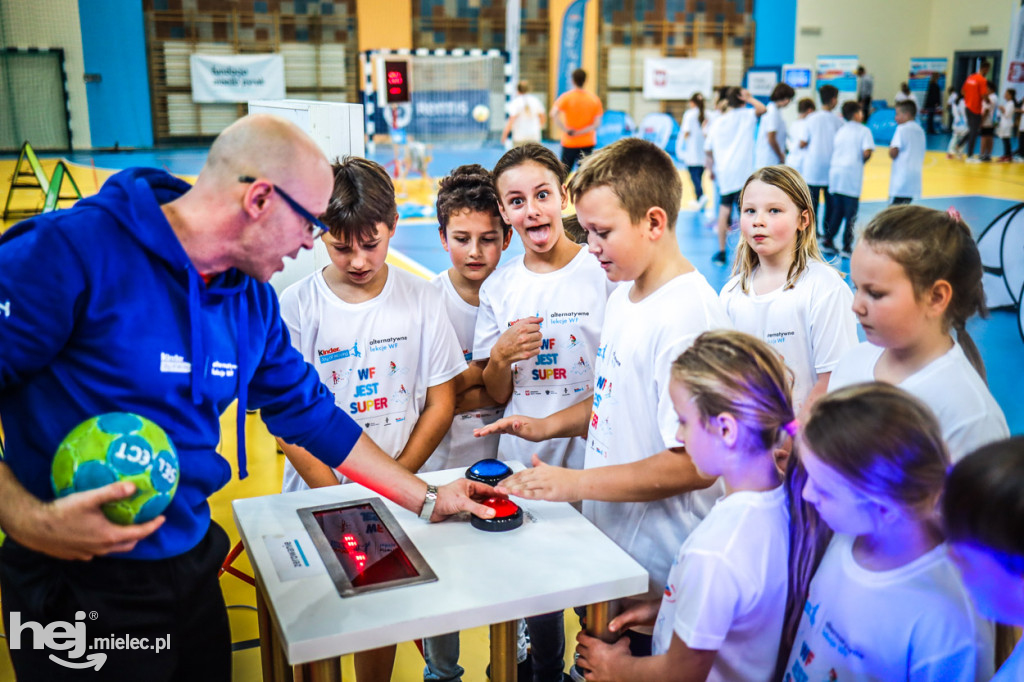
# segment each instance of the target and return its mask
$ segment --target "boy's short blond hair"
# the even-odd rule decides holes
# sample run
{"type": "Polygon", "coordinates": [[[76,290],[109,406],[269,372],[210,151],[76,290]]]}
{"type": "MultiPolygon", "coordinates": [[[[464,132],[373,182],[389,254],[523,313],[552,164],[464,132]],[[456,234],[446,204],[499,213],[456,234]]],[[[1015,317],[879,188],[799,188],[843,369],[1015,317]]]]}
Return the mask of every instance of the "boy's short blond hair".
{"type": "Polygon", "coordinates": [[[580,168],[569,184],[570,197],[575,202],[588,191],[603,186],[609,187],[617,197],[633,223],[638,223],[652,207],[659,207],[665,211],[669,230],[674,230],[682,196],[682,183],[674,163],[666,152],[651,142],[637,138],[624,138],[602,149],[585,159],[580,168]]]}

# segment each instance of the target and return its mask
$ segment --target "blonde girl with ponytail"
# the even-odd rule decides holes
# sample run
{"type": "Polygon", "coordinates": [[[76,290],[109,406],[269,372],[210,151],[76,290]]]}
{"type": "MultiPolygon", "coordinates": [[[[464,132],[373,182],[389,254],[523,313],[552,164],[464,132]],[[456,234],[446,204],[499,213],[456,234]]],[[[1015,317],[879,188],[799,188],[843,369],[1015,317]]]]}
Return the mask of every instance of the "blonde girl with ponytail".
{"type": "Polygon", "coordinates": [[[772,454],[795,427],[791,392],[792,376],[775,350],[748,334],[724,330],[704,332],[673,364],[669,392],[679,421],[677,438],[699,471],[706,476],[723,478],[725,494],[683,544],[670,571],[662,600],[636,603],[610,622],[611,632],[621,632],[633,626],[654,625],[653,656],[631,657],[627,637],[612,645],[580,633],[577,665],[587,671],[586,680],[645,682],[725,680],[736,682],[771,681],[786,603],[789,520],[787,495],[772,454]]]}

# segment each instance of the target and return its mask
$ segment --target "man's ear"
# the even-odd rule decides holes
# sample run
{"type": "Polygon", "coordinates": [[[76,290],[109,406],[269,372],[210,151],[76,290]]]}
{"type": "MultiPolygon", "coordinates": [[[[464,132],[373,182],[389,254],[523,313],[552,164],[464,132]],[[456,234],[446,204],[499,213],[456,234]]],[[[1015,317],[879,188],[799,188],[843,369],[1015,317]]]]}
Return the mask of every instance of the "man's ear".
{"type": "Polygon", "coordinates": [[[270,198],[274,191],[272,184],[264,180],[258,179],[247,186],[243,195],[242,200],[243,210],[253,221],[261,217],[270,210],[271,204],[270,198]]]}

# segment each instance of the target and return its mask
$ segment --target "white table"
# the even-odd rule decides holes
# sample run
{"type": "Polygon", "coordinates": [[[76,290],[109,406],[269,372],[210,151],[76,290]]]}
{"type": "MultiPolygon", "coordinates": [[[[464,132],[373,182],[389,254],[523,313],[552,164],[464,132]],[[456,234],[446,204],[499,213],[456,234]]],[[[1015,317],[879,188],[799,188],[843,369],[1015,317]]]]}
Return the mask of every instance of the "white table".
{"type": "MultiPolygon", "coordinates": [[[[456,518],[432,525],[385,499],[385,504],[438,577],[437,581],[341,598],[302,524],[296,509],[379,496],[356,483],[295,493],[236,500],[233,504],[234,517],[256,576],[264,680],[290,679],[293,665],[302,679],[341,679],[337,658],[344,654],[488,624],[500,624],[492,633],[492,679],[496,682],[515,681],[514,620],[585,604],[595,604],[645,592],[648,584],[645,570],[568,504],[517,500],[527,514],[522,528],[493,534],[473,528],[467,519],[456,518]],[[309,565],[296,570],[275,567],[273,555],[279,555],[283,540],[299,538],[309,565]]],[[[439,485],[462,476],[464,469],[423,474],[426,481],[439,485]]],[[[607,611],[593,610],[598,632],[606,625],[607,611]]]]}

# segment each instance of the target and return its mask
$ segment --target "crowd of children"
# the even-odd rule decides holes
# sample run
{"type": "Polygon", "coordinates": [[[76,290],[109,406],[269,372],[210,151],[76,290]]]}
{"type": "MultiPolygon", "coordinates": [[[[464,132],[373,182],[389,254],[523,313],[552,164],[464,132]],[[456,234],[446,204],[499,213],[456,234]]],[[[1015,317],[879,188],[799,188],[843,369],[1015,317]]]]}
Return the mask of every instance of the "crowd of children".
{"type": "MultiPolygon", "coordinates": [[[[980,255],[969,228],[957,213],[897,204],[877,214],[854,240],[863,168],[874,147],[859,103],[845,102],[838,117],[835,88],[822,87],[820,107],[801,99],[798,121],[787,130],[779,112],[794,94],[778,87],[767,109],[738,87],[725,92],[726,111],[713,120],[697,95],[682,122],[680,151],[699,199],[705,161],[719,190],[719,264],[734,205],[738,209],[740,238],[729,282],[717,293],[680,250],[675,230],[683,189],[676,163],[660,147],[637,138],[622,139],[585,158],[575,176],[542,144],[527,142],[507,151],[490,171],[478,165],[459,166],[440,182],[437,203],[440,241],[452,265],[429,283],[385,263],[397,219],[393,184],[379,165],[356,157],[336,163],[334,195],[323,218],[331,263],[283,292],[280,307],[293,341],[337,400],[385,450],[411,471],[448,470],[491,456],[527,465],[497,488],[518,497],[580,503],[584,514],[650,573],[649,592],[627,601],[609,629],[624,636],[614,644],[580,633],[574,680],[988,680],[998,667],[994,621],[1024,623],[1023,440],[1009,438],[1007,423],[986,385],[984,365],[964,324],[985,309],[980,255]],[[850,261],[853,291],[818,246],[819,198],[824,195],[823,248],[829,252],[845,223],[840,250],[850,261]],[[525,254],[498,265],[514,231],[525,254]],[[577,215],[562,217],[571,197],[577,215]],[[859,321],[868,341],[856,340],[859,321]]],[[[920,197],[924,139],[912,98],[898,103],[890,195],[893,205],[920,197]]],[[[565,647],[562,611],[526,618],[533,681],[562,682],[565,647]]],[[[296,446],[281,442],[288,461],[283,490],[342,483],[342,477],[296,446]]],[[[425,640],[426,680],[460,680],[458,632],[425,640]]],[[[359,681],[390,679],[394,647],[356,655],[359,681]]],[[[1024,654],[1017,650],[994,679],[1021,679],[1024,654]]]]}

